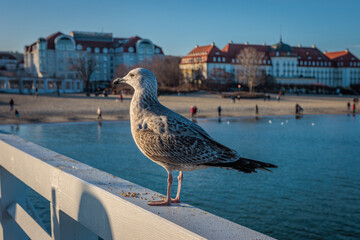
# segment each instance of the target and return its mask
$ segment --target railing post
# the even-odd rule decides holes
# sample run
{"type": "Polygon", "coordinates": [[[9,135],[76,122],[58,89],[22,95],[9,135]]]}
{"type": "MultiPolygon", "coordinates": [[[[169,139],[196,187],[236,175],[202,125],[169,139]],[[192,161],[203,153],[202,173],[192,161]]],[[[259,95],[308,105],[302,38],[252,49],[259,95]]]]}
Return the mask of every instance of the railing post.
{"type": "Polygon", "coordinates": [[[98,236],[82,225],[60,210],[57,206],[59,200],[56,197],[56,190],[53,188],[52,190],[50,207],[51,217],[51,224],[52,240],[81,240],[85,239],[90,240],[98,240],[98,236]]]}
{"type": "Polygon", "coordinates": [[[20,180],[15,177],[1,166],[0,167],[0,240],[19,240],[28,239],[27,235],[24,232],[17,224],[12,217],[8,214],[7,209],[11,204],[15,202],[20,204],[20,205],[24,206],[26,198],[26,191],[25,186],[20,180]]]}

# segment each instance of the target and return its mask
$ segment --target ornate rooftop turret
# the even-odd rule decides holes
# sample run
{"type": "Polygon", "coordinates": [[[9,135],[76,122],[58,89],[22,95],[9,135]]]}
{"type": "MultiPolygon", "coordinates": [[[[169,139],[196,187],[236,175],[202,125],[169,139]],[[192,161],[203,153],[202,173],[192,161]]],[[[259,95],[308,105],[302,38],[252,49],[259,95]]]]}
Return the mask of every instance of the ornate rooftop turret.
{"type": "Polygon", "coordinates": [[[271,48],[270,51],[281,52],[293,52],[293,48],[289,45],[282,42],[282,38],[280,35],[280,42],[276,44],[272,45],[271,44],[271,48]]]}

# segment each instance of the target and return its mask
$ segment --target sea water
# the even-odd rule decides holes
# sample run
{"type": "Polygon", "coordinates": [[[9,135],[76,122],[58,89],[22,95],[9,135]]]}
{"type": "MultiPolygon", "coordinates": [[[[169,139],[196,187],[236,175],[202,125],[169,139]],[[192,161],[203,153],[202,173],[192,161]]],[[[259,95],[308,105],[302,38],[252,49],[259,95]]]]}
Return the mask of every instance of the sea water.
{"type": "MultiPolygon", "coordinates": [[[[320,115],[318,116],[307,116],[297,119],[293,116],[271,117],[261,117],[257,119],[252,117],[213,119],[198,119],[198,124],[206,130],[217,141],[238,151],[244,157],[272,163],[280,166],[272,172],[259,171],[255,174],[246,174],[228,170],[214,168],[184,173],[184,177],[181,196],[182,201],[255,230],[279,239],[359,239],[360,233],[360,116],[344,115],[320,115]]],[[[25,139],[89,165],[161,193],[166,194],[167,175],[164,169],[146,158],[137,148],[132,138],[128,121],[121,122],[101,122],[13,125],[1,125],[0,129],[13,133],[25,139]]],[[[45,221],[45,225],[49,228],[49,206],[43,200],[30,193],[31,199],[45,221]]],[[[176,190],[176,178],[174,178],[173,197],[176,190]]]]}

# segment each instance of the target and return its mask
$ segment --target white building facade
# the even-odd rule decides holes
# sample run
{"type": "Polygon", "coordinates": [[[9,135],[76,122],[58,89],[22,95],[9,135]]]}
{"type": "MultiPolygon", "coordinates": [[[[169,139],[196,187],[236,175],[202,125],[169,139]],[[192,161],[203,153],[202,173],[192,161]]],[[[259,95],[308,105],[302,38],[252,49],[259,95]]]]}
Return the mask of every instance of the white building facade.
{"type": "Polygon", "coordinates": [[[60,32],[55,33],[45,38],[40,38],[34,43],[28,46],[25,46],[24,63],[25,72],[30,76],[36,77],[42,79],[50,78],[59,80],[64,79],[70,79],[71,83],[67,86],[76,91],[82,91],[82,85],[80,77],[77,70],[73,66],[79,58],[94,59],[95,63],[94,70],[90,78],[90,83],[103,83],[104,86],[114,78],[116,67],[121,64],[125,64],[129,66],[136,64],[143,61],[150,60],[155,56],[164,56],[163,52],[161,48],[155,45],[148,39],[143,39],[137,36],[128,38],[116,38],[110,33],[85,32],[73,31],[67,35],[60,32]]]}
{"type": "Polygon", "coordinates": [[[312,47],[303,47],[299,44],[296,48],[283,43],[281,39],[280,42],[273,45],[267,45],[234,44],[232,41],[221,50],[213,44],[205,46],[196,46],[192,51],[182,58],[180,66],[186,83],[196,82],[202,75],[200,83],[212,78],[214,71],[222,71],[230,75],[233,82],[239,82],[238,73],[242,67],[241,59],[239,55],[244,48],[253,48],[258,52],[262,52],[263,56],[262,60],[256,63],[263,72],[274,77],[277,83],[282,85],[305,86],[311,86],[336,87],[349,88],[355,86],[360,86],[360,60],[348,50],[336,52],[322,52],[313,45],[312,47]]]}

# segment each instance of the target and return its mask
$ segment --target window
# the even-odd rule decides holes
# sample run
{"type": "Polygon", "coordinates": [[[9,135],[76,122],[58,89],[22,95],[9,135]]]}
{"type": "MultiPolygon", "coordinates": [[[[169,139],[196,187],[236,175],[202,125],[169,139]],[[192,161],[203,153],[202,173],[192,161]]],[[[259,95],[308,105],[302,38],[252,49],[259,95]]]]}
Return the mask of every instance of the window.
{"type": "Polygon", "coordinates": [[[90,47],[88,47],[85,49],[89,52],[91,52],[92,51],[90,47]]]}
{"type": "Polygon", "coordinates": [[[232,60],[232,63],[236,62],[235,61],[234,57],[232,60]]]}
{"type": "Polygon", "coordinates": [[[82,45],[80,44],[77,45],[77,50],[82,50],[82,45]]]}
{"type": "Polygon", "coordinates": [[[213,57],[213,62],[216,62],[216,57],[213,57]]]}
{"type": "Polygon", "coordinates": [[[134,53],[134,48],[133,47],[129,47],[128,50],[128,51],[132,53],[133,51],[134,53]]]}
{"type": "Polygon", "coordinates": [[[100,51],[100,50],[97,46],[95,49],[95,53],[99,53],[100,51]]]}
{"type": "Polygon", "coordinates": [[[223,56],[222,61],[225,62],[225,57],[224,58],[223,56]]]}
{"type": "Polygon", "coordinates": [[[103,51],[102,52],[106,54],[107,52],[108,54],[108,49],[107,48],[103,48],[103,51]]]}
{"type": "Polygon", "coordinates": [[[156,54],[159,54],[160,53],[160,49],[158,48],[156,48],[155,51],[156,54]]]}
{"type": "Polygon", "coordinates": [[[276,52],[276,56],[279,56],[279,52],[276,52]]]}
{"type": "Polygon", "coordinates": [[[219,56],[218,58],[218,62],[221,62],[221,58],[219,56]]]}

